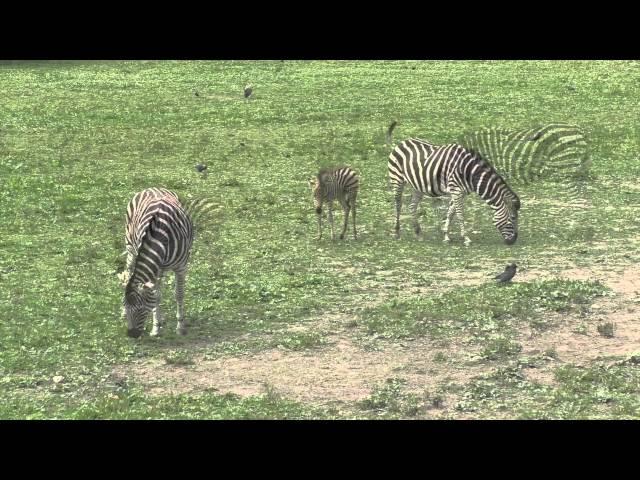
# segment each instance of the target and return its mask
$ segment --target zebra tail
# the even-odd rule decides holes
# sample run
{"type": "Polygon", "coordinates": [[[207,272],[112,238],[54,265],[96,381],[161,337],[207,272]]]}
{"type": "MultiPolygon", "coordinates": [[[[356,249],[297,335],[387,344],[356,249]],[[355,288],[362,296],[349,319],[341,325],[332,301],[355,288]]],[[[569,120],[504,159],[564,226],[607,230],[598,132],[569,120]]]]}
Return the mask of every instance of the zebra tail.
{"type": "Polygon", "coordinates": [[[393,131],[397,125],[398,123],[395,119],[388,128],[386,138],[388,144],[391,144],[392,140],[392,135],[393,131]]]}

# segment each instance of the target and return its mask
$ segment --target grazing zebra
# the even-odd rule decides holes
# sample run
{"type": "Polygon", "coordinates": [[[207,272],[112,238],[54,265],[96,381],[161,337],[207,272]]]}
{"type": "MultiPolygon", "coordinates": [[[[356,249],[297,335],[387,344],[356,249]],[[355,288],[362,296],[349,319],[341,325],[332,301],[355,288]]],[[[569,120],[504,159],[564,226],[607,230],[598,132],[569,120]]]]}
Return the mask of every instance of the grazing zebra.
{"type": "Polygon", "coordinates": [[[328,203],[328,215],[331,228],[332,240],[335,240],[334,224],[333,219],[333,201],[338,200],[343,208],[344,216],[344,222],[343,229],[340,235],[340,239],[343,239],[347,229],[349,213],[352,211],[354,239],[357,239],[356,224],[356,200],[359,184],[359,180],[355,171],[348,167],[333,167],[320,170],[317,176],[309,180],[309,185],[312,191],[314,198],[314,205],[318,218],[318,239],[322,238],[322,204],[328,203]]]}
{"type": "Polygon", "coordinates": [[[566,183],[572,188],[579,186],[588,171],[589,165],[588,147],[584,132],[579,126],[563,123],[553,123],[515,131],[496,128],[486,128],[464,135],[458,143],[481,154],[506,179],[511,183],[529,184],[535,181],[548,180],[566,183]]]}
{"type": "Polygon", "coordinates": [[[495,210],[494,223],[501,234],[506,244],[513,244],[517,238],[517,224],[520,201],[518,197],[485,159],[476,152],[455,144],[436,146],[423,140],[412,138],[402,142],[393,149],[388,159],[388,173],[394,192],[396,203],[396,217],[395,232],[399,236],[402,193],[405,183],[409,183],[414,189],[411,205],[415,232],[419,235],[420,229],[416,213],[418,204],[424,195],[431,197],[451,196],[444,229],[445,233],[444,241],[449,242],[449,227],[455,212],[460,223],[461,232],[465,245],[469,245],[472,241],[466,236],[463,215],[464,197],[471,192],[475,192],[495,210]]]}
{"type": "Polygon", "coordinates": [[[127,208],[126,225],[126,233],[127,269],[121,277],[125,284],[124,311],[128,326],[128,336],[136,338],[142,334],[148,312],[153,311],[153,321],[152,336],[158,335],[162,324],[162,316],[160,310],[161,275],[170,270],[175,271],[177,311],[177,333],[186,335],[186,326],[184,316],[184,289],[187,265],[194,234],[191,216],[188,211],[175,193],[162,188],[149,188],[134,195],[127,208]]]}

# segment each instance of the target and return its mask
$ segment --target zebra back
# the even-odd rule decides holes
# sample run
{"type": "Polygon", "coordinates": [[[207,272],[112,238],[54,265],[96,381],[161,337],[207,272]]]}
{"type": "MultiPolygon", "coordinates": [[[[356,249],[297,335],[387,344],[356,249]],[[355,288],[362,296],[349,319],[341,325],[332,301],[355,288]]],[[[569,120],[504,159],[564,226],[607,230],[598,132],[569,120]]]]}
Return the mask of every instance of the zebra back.
{"type": "Polygon", "coordinates": [[[352,195],[358,191],[359,185],[359,179],[356,173],[351,167],[344,166],[325,168],[321,169],[317,175],[316,189],[314,191],[316,201],[331,201],[339,197],[344,196],[352,195]]]}
{"type": "Polygon", "coordinates": [[[193,239],[193,225],[177,194],[167,189],[155,187],[136,193],[129,203],[127,210],[126,237],[129,270],[128,285],[134,281],[141,282],[154,281],[162,270],[186,264],[193,239]]]}
{"type": "Polygon", "coordinates": [[[398,144],[391,152],[388,159],[388,174],[392,186],[402,185],[407,181],[413,185],[421,185],[420,178],[428,157],[439,147],[426,140],[415,138],[409,138],[398,144]]]}

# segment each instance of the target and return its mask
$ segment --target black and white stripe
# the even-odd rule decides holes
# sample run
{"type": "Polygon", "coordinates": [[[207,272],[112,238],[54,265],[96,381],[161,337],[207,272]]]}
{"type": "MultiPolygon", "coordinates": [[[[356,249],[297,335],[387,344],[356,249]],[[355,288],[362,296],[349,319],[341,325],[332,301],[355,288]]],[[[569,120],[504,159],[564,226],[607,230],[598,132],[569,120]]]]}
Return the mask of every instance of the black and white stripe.
{"type": "Polygon", "coordinates": [[[509,183],[524,185],[539,181],[548,181],[576,186],[584,179],[590,166],[587,140],[584,132],[579,126],[565,123],[552,123],[516,131],[499,128],[486,128],[464,135],[458,143],[481,154],[509,183]]]}
{"type": "Polygon", "coordinates": [[[328,204],[328,215],[331,228],[332,240],[335,240],[334,224],[333,219],[333,204],[334,200],[338,200],[343,208],[344,216],[344,222],[343,229],[340,235],[340,239],[343,239],[347,229],[348,219],[350,211],[352,212],[353,224],[353,231],[354,239],[357,239],[356,224],[356,201],[359,184],[359,180],[355,171],[348,167],[333,167],[320,170],[317,176],[309,181],[309,185],[313,193],[314,199],[314,205],[318,218],[318,239],[322,238],[322,225],[321,218],[323,204],[328,204]]]}
{"type": "Polygon", "coordinates": [[[160,300],[161,279],[164,273],[171,270],[175,271],[177,311],[177,332],[186,335],[186,326],[184,316],[184,288],[188,260],[194,236],[192,220],[177,194],[162,188],[149,188],[134,195],[127,207],[126,228],[127,269],[123,277],[125,285],[124,306],[124,315],[127,320],[129,336],[136,338],[142,334],[146,317],[153,310],[153,326],[151,335],[158,335],[162,322],[162,316],[159,308],[160,300]]]}
{"type": "Polygon", "coordinates": [[[476,152],[455,144],[437,146],[423,140],[412,138],[402,142],[393,149],[388,159],[388,174],[394,192],[396,207],[396,217],[395,232],[399,235],[400,225],[400,213],[404,186],[407,182],[414,190],[411,203],[415,233],[421,232],[417,217],[417,205],[424,196],[432,197],[451,196],[445,226],[445,241],[451,241],[448,234],[451,221],[455,212],[460,223],[462,237],[466,245],[471,243],[465,232],[463,213],[464,196],[474,191],[494,209],[494,223],[507,244],[513,244],[517,238],[517,224],[520,201],[518,197],[485,159],[476,152]]]}

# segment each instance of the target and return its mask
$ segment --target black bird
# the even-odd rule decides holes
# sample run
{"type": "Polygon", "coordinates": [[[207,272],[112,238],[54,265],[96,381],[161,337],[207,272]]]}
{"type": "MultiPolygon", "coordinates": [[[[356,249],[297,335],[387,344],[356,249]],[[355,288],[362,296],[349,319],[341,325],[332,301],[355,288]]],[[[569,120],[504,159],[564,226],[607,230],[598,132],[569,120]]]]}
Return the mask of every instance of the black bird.
{"type": "Polygon", "coordinates": [[[248,99],[252,94],[253,88],[252,90],[252,85],[249,84],[244,87],[244,97],[248,99]]]}
{"type": "Polygon", "coordinates": [[[194,95],[197,97],[199,97],[199,93],[198,92],[194,90],[194,95]]]}
{"type": "Polygon", "coordinates": [[[201,173],[207,170],[207,165],[201,164],[197,164],[196,166],[195,164],[195,169],[199,172],[201,173]]]}
{"type": "Polygon", "coordinates": [[[510,282],[513,277],[515,276],[517,266],[514,262],[506,267],[504,272],[494,277],[494,279],[498,280],[497,284],[498,283],[505,283],[510,282]]]}

